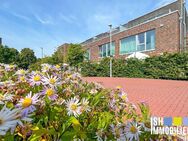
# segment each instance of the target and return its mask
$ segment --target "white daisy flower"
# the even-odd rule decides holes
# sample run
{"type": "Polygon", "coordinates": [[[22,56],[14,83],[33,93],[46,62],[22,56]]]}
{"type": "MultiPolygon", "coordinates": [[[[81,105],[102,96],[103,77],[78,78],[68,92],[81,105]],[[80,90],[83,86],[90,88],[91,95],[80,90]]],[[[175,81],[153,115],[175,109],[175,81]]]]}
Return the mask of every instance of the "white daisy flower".
{"type": "Polygon", "coordinates": [[[3,82],[0,82],[0,86],[3,86],[10,87],[15,85],[14,81],[10,80],[7,80],[3,82]]]}
{"type": "Polygon", "coordinates": [[[70,98],[72,99],[66,101],[65,103],[67,108],[66,108],[68,112],[67,114],[70,116],[71,115],[75,115],[73,116],[78,117],[81,113],[81,105],[80,107],[79,98],[78,100],[75,96],[74,98],[70,98]]]}
{"type": "Polygon", "coordinates": [[[15,70],[17,66],[16,65],[12,65],[6,64],[4,66],[6,71],[11,71],[15,70]]]}
{"type": "Polygon", "coordinates": [[[135,122],[128,122],[127,126],[125,128],[125,132],[126,138],[130,141],[134,140],[139,141],[139,136],[141,133],[140,128],[141,130],[141,126],[137,126],[139,125],[135,122]]]}
{"type": "Polygon", "coordinates": [[[39,99],[39,95],[38,94],[34,94],[32,97],[32,92],[31,92],[24,98],[20,99],[19,103],[15,106],[22,108],[23,110],[22,114],[26,116],[27,115],[30,113],[31,113],[36,110],[35,105],[37,105],[40,100],[39,99]]]}
{"type": "Polygon", "coordinates": [[[37,85],[37,86],[41,84],[42,82],[42,76],[39,74],[34,74],[32,75],[31,75],[29,80],[28,80],[31,86],[37,85]]]}
{"type": "Polygon", "coordinates": [[[62,70],[61,69],[61,66],[57,64],[58,65],[53,66],[53,70],[58,71],[62,70]]]}
{"type": "Polygon", "coordinates": [[[89,103],[88,99],[84,98],[83,98],[81,102],[81,111],[87,112],[91,111],[89,104],[89,103]]]}
{"type": "Polygon", "coordinates": [[[27,80],[26,76],[22,75],[21,75],[19,76],[18,77],[18,82],[26,82],[27,80]]]}
{"type": "Polygon", "coordinates": [[[28,71],[27,71],[23,69],[18,69],[20,70],[17,70],[15,74],[18,75],[26,75],[28,71]]]}
{"type": "Polygon", "coordinates": [[[13,100],[13,96],[15,95],[4,93],[6,94],[0,95],[0,104],[2,105],[6,103],[4,102],[8,102],[13,100]]]}
{"type": "Polygon", "coordinates": [[[42,68],[42,70],[41,68],[42,72],[45,72],[43,73],[48,72],[49,72],[52,67],[52,65],[48,64],[44,63],[46,64],[41,64],[42,68]]]}
{"type": "Polygon", "coordinates": [[[61,84],[60,79],[56,76],[51,75],[51,76],[47,74],[47,77],[43,77],[43,82],[45,85],[49,85],[51,87],[56,87],[61,84]]]}
{"type": "Polygon", "coordinates": [[[5,135],[8,130],[10,129],[14,129],[20,121],[18,118],[20,115],[20,109],[14,109],[12,110],[5,107],[7,106],[5,106],[1,109],[0,114],[0,135],[5,135]]]}
{"type": "Polygon", "coordinates": [[[56,90],[54,88],[48,87],[44,87],[46,88],[42,91],[42,95],[46,95],[50,100],[57,100],[58,95],[56,94],[56,90]]]}
{"type": "Polygon", "coordinates": [[[36,74],[41,75],[43,74],[39,71],[33,71],[32,70],[31,75],[38,75],[36,74]]]}
{"type": "Polygon", "coordinates": [[[119,97],[124,101],[127,102],[128,101],[127,94],[126,93],[122,91],[122,92],[119,93],[119,97]]]}

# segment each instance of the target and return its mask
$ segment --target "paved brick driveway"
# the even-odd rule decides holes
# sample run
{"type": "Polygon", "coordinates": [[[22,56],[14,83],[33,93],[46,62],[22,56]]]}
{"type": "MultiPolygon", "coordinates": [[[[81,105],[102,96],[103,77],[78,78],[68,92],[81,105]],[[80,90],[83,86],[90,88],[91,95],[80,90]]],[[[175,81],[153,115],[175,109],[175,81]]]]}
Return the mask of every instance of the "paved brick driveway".
{"type": "Polygon", "coordinates": [[[144,101],[148,103],[150,107],[152,115],[164,117],[165,116],[188,116],[188,81],[183,81],[163,80],[146,79],[128,78],[116,78],[88,77],[83,78],[83,79],[89,82],[96,82],[101,83],[104,87],[109,88],[114,88],[117,86],[122,86],[123,89],[128,93],[128,97],[130,101],[138,103],[138,102],[142,102],[144,101]]]}

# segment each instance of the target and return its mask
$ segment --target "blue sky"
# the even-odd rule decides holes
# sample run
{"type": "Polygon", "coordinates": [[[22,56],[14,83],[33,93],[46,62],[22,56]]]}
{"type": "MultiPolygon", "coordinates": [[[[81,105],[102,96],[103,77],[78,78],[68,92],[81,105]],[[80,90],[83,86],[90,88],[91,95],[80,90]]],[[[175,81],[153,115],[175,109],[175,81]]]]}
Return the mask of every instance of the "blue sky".
{"type": "Polygon", "coordinates": [[[130,20],[142,15],[170,2],[175,0],[0,0],[0,35],[3,39],[3,43],[11,47],[17,48],[19,51],[23,48],[28,47],[34,50],[37,57],[41,57],[41,47],[44,47],[44,55],[51,55],[58,46],[64,43],[79,43],[102,32],[108,31],[108,24],[110,23],[114,26],[118,26],[127,22],[130,20]]]}

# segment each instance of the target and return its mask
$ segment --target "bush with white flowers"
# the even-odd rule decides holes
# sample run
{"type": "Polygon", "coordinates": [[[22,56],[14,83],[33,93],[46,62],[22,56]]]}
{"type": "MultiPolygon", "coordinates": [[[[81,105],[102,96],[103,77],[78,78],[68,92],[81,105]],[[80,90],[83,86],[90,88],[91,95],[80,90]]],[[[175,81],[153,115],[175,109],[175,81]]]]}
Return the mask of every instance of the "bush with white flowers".
{"type": "Polygon", "coordinates": [[[67,71],[62,71],[59,65],[42,64],[42,71],[32,71],[19,69],[14,65],[0,64],[0,140],[15,141],[27,140],[32,141],[64,141],[79,140],[90,141],[94,140],[103,141],[111,140],[112,141],[117,140],[122,141],[131,140],[154,140],[160,137],[151,135],[150,134],[150,118],[148,106],[146,104],[142,103],[137,106],[129,102],[127,94],[123,91],[121,87],[118,87],[113,90],[105,89],[100,85],[95,83],[88,83],[82,80],[80,74],[66,70],[67,71]]]}

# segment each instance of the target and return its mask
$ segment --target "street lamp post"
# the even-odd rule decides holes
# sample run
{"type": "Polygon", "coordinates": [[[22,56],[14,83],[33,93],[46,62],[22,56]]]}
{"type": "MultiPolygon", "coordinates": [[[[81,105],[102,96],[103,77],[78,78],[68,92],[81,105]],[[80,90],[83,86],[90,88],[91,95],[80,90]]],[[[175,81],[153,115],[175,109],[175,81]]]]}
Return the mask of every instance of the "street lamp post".
{"type": "MultiPolygon", "coordinates": [[[[112,47],[112,25],[111,24],[109,25],[110,31],[110,51],[112,47]]],[[[110,77],[112,77],[112,57],[110,53],[110,77]]]]}

